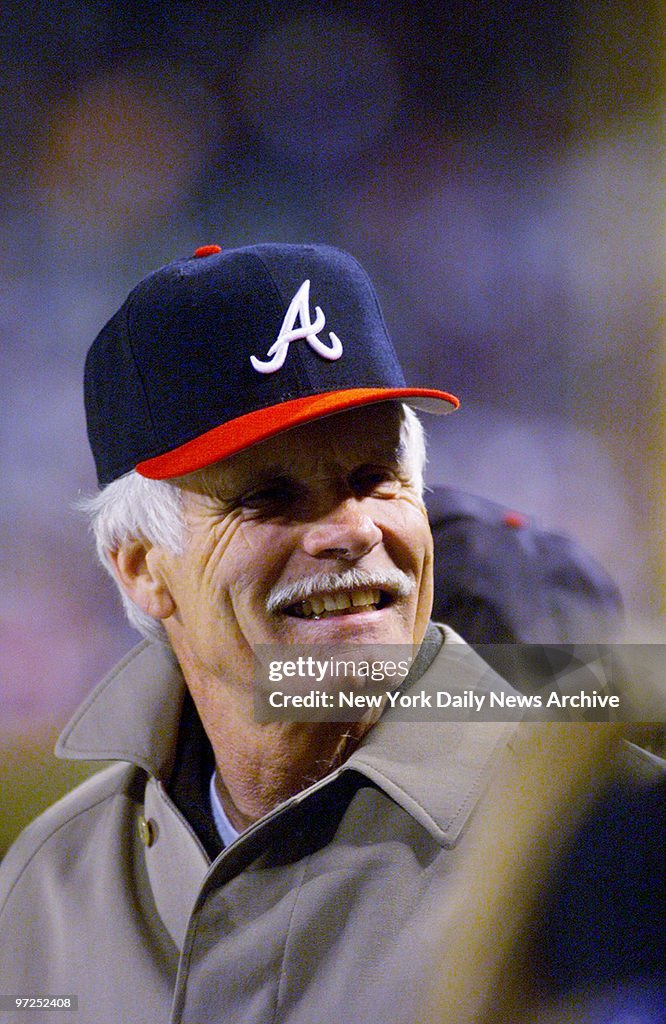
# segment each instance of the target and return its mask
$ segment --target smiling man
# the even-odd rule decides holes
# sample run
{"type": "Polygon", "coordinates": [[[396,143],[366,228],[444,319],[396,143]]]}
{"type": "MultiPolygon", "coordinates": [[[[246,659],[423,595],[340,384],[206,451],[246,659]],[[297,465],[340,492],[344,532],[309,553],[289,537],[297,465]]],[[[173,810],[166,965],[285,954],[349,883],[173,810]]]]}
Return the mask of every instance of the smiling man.
{"type": "Polygon", "coordinates": [[[118,761],[50,810],[24,833],[3,865],[0,914],[5,942],[0,959],[0,990],[75,995],[85,1022],[229,1020],[246,1024],[407,1020],[428,954],[431,916],[445,914],[449,881],[465,852],[464,830],[492,764],[505,748],[510,728],[501,723],[405,722],[390,711],[351,722],[258,721],[254,712],[255,651],[263,645],[349,650],[350,645],[399,645],[419,651],[404,686],[474,685],[455,633],[428,623],[432,601],[432,541],[421,494],[425,443],[414,410],[452,412],[458,400],[443,391],[406,386],[391,346],[372,286],[354,259],[327,246],[264,245],[225,251],[210,245],[155,272],[139,284],[94,342],[86,363],[86,411],[101,491],[88,504],[101,557],[117,582],[130,619],[147,637],[93,692],[58,741],[61,756],[118,761]]]}

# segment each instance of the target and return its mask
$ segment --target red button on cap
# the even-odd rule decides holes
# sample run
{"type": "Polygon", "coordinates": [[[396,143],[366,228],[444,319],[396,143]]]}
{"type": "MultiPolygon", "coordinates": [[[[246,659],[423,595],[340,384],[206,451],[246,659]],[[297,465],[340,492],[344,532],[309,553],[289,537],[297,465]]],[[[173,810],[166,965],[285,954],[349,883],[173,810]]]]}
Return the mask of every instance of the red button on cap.
{"type": "Polygon", "coordinates": [[[504,515],[502,520],[505,525],[512,528],[522,528],[527,526],[529,521],[525,516],[520,513],[512,511],[508,511],[504,515]]]}
{"type": "Polygon", "coordinates": [[[193,254],[193,258],[201,258],[220,253],[222,250],[220,246],[216,244],[211,244],[198,247],[193,254]]]}

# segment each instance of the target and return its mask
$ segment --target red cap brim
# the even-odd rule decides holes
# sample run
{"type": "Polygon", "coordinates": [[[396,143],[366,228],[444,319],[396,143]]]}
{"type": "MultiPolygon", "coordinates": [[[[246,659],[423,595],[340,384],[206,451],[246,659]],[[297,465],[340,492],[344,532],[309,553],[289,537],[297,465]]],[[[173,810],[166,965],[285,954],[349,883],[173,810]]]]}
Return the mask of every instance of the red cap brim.
{"type": "Polygon", "coordinates": [[[257,410],[222,424],[170,451],[138,463],[135,468],[140,475],[153,479],[167,479],[188,474],[241,451],[286,430],[325,416],[368,404],[392,400],[399,400],[430,413],[442,414],[454,411],[459,405],[459,400],[453,395],[434,389],[406,388],[361,388],[336,391],[295,399],[257,410]]]}

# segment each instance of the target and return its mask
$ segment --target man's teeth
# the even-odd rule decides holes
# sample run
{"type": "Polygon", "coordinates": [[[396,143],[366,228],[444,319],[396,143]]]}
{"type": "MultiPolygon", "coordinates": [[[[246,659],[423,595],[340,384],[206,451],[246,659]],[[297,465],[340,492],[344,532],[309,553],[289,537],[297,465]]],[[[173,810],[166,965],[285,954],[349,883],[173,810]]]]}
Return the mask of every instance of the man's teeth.
{"type": "Polygon", "coordinates": [[[321,616],[326,613],[333,613],[345,611],[351,608],[376,607],[380,601],[382,593],[378,590],[371,589],[337,593],[317,595],[294,606],[294,612],[303,617],[321,616]]]}

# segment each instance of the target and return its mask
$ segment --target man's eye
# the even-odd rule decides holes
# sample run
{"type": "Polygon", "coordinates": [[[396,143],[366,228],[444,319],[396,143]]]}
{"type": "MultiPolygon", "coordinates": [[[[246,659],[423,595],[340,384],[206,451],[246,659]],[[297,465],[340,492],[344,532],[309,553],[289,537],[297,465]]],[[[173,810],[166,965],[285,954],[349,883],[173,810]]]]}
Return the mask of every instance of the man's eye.
{"type": "Polygon", "coordinates": [[[271,511],[286,507],[294,500],[295,494],[293,486],[286,482],[277,481],[255,489],[241,498],[239,504],[246,509],[260,511],[271,511]]]}
{"type": "Polygon", "coordinates": [[[350,482],[355,494],[362,495],[394,496],[400,489],[400,482],[395,472],[387,467],[368,466],[360,468],[353,473],[350,482]]]}

